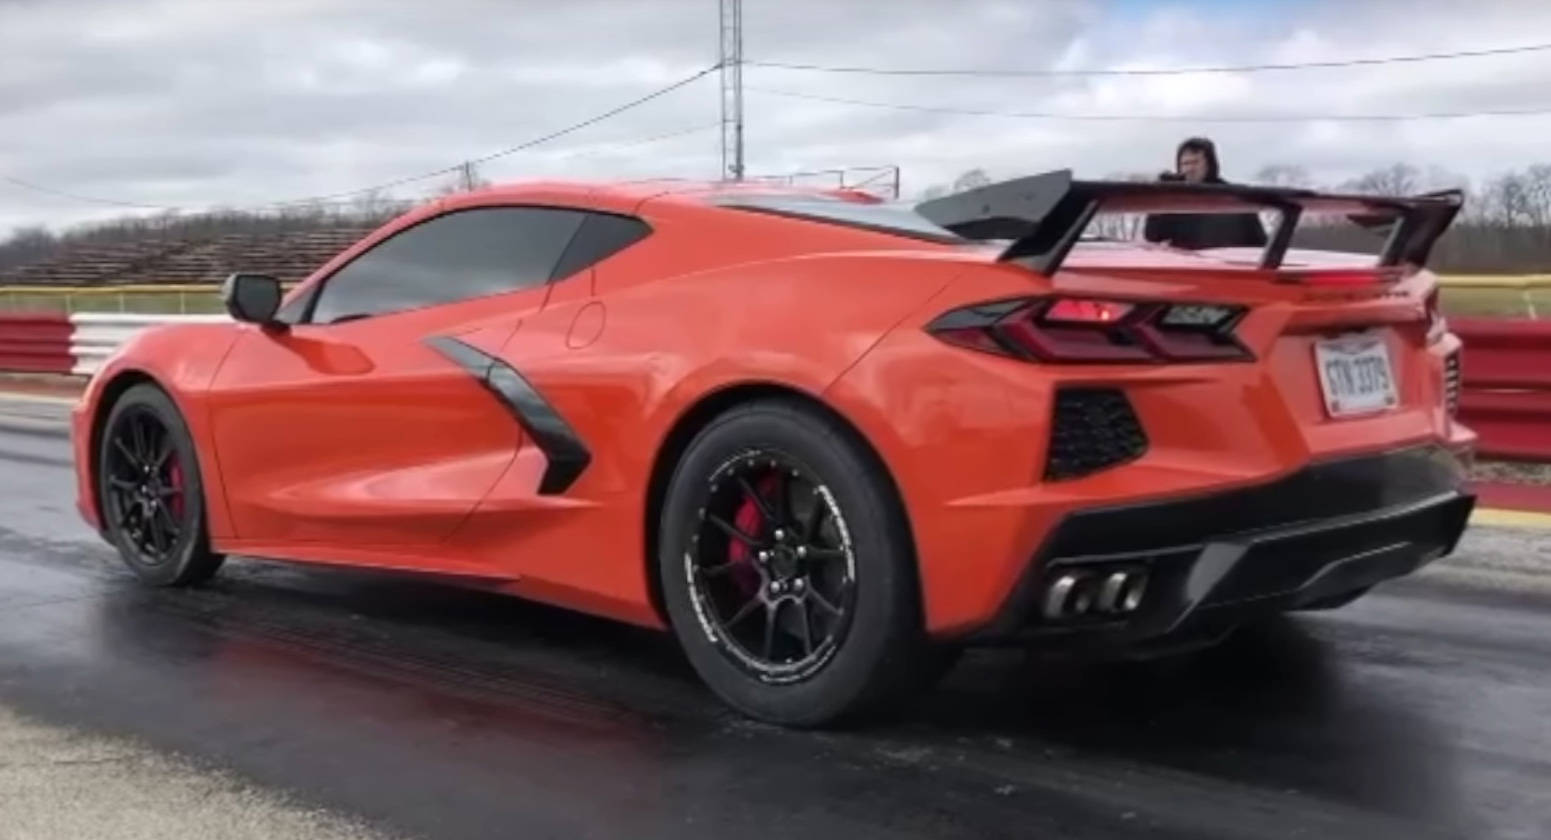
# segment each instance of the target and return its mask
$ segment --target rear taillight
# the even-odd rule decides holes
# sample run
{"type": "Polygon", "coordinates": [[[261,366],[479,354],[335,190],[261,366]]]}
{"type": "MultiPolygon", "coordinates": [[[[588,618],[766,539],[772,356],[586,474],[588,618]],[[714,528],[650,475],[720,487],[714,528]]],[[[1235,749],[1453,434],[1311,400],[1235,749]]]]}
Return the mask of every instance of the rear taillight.
{"type": "Polygon", "coordinates": [[[1039,297],[987,302],[948,311],[927,325],[927,331],[945,342],[977,350],[1034,361],[1072,363],[1152,363],[1253,360],[1253,354],[1234,336],[1234,329],[1248,311],[1245,307],[1223,304],[1135,301],[1065,297],[1039,297]]]}

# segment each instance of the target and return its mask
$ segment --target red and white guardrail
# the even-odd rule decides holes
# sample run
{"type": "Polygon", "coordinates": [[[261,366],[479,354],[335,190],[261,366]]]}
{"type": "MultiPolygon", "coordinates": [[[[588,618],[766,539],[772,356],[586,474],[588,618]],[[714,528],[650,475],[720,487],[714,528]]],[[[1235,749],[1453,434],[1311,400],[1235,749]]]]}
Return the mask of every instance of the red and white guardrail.
{"type": "Polygon", "coordinates": [[[0,313],[0,373],[35,373],[89,376],[123,343],[143,329],[160,324],[197,322],[216,323],[230,321],[225,315],[170,315],[103,313],[0,313]]]}
{"type": "MultiPolygon", "coordinates": [[[[1450,328],[1463,339],[1461,420],[1479,434],[1480,456],[1551,463],[1551,321],[1501,318],[1450,318],[1450,328]]],[[[89,376],[127,339],[149,326],[179,322],[219,323],[229,320],[225,315],[165,315],[98,313],[54,314],[0,313],[0,373],[35,373],[89,376]]]]}

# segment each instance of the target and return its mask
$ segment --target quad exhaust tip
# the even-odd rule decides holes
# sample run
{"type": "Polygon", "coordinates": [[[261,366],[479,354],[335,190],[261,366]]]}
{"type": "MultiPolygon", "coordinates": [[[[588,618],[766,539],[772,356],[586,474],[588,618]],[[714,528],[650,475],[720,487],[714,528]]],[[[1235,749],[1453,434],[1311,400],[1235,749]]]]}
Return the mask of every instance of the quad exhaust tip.
{"type": "Polygon", "coordinates": [[[1042,613],[1047,620],[1073,619],[1087,615],[1123,615],[1132,613],[1140,607],[1144,597],[1147,583],[1147,574],[1142,571],[1113,571],[1108,573],[1096,572],[1070,572],[1059,575],[1047,588],[1042,613]]]}

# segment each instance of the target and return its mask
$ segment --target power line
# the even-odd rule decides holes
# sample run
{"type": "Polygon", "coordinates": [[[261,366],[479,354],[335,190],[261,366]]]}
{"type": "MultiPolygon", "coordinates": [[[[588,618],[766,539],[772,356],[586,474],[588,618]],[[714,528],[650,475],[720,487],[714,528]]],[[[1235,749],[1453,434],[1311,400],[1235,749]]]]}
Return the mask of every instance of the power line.
{"type": "Polygon", "coordinates": [[[813,72],[897,76],[1046,77],[1164,76],[1195,74],[1216,74],[1285,71],[1413,63],[1527,53],[1551,50],[1551,43],[1511,47],[1386,57],[1306,62],[1184,68],[1137,69],[1086,69],[1064,70],[884,68],[853,66],[840,66],[752,60],[743,63],[750,67],[813,72]]]}
{"type": "Polygon", "coordinates": [[[710,131],[722,127],[719,121],[639,139],[588,147],[563,153],[562,157],[567,158],[586,157],[655,143],[684,136],[710,131]]]}
{"type": "Polygon", "coordinates": [[[544,144],[606,120],[666,95],[703,78],[720,69],[718,64],[714,64],[682,79],[622,105],[582,121],[511,147],[435,171],[367,188],[322,196],[270,204],[255,205],[247,209],[262,209],[318,203],[348,198],[444,175],[462,170],[465,166],[481,164],[544,144]]]}
{"type": "Polygon", "coordinates": [[[83,202],[135,209],[166,210],[175,210],[179,208],[122,201],[83,195],[55,189],[5,175],[0,175],[0,181],[34,192],[61,197],[83,202]]]}
{"type": "Polygon", "coordinates": [[[850,99],[749,86],[746,90],[775,96],[865,107],[933,113],[1049,120],[1058,121],[1234,123],[1243,124],[1330,121],[1355,122],[1381,122],[1495,116],[1527,116],[1551,114],[1551,108],[1410,114],[1329,114],[1273,115],[1250,117],[1220,117],[1189,115],[1107,114],[1091,114],[1043,112],[998,111],[850,99]]]}
{"type": "MultiPolygon", "coordinates": [[[[721,127],[720,121],[647,137],[615,143],[596,144],[573,149],[561,150],[554,158],[567,160],[609,154],[623,150],[662,142],[668,140],[709,131],[721,127]]],[[[477,168],[470,164],[466,164],[467,169],[459,173],[458,191],[467,192],[478,187],[477,168]]]]}
{"type": "MultiPolygon", "coordinates": [[[[305,198],[235,207],[210,206],[204,210],[247,211],[284,208],[334,202],[455,173],[464,173],[476,165],[524,151],[586,128],[657,99],[703,78],[719,69],[719,65],[712,65],[662,88],[585,120],[507,148],[433,171],[359,189],[305,198]]],[[[31,191],[89,203],[137,209],[198,212],[199,208],[147,204],[79,194],[52,188],[0,174],[0,180],[31,191]]]]}

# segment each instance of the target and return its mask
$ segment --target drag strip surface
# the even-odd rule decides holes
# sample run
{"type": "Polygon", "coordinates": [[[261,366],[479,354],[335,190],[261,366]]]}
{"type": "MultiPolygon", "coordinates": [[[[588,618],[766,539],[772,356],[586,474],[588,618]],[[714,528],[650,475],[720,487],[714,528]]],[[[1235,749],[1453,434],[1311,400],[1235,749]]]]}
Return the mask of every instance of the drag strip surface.
{"type": "MultiPolygon", "coordinates": [[[[1291,838],[1544,838],[1551,829],[1551,600],[1438,578],[1393,586],[1338,612],[1274,624],[1204,658],[1144,667],[1086,668],[1035,663],[1011,653],[975,654],[910,719],[845,735],[790,733],[750,723],[727,712],[698,684],[666,638],[508,599],[409,580],[240,560],[208,588],[181,593],[141,590],[74,515],[68,442],[39,415],[36,429],[0,430],[0,702],[73,728],[136,738],[403,835],[452,840],[483,838],[794,838],[1291,838]]],[[[1471,536],[1464,550],[1483,579],[1541,549],[1535,535],[1482,531],[1471,536]]]]}

